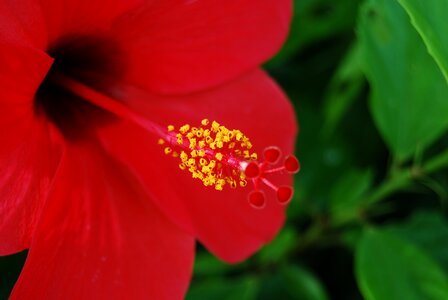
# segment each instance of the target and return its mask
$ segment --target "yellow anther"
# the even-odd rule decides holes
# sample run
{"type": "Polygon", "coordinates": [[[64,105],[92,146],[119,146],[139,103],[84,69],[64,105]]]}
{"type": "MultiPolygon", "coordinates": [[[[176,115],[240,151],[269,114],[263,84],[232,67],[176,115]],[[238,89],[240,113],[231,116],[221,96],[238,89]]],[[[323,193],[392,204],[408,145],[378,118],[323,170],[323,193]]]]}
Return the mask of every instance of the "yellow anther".
{"type": "Polygon", "coordinates": [[[184,162],[188,159],[188,156],[186,152],[182,151],[180,155],[181,160],[184,162]]]}
{"type": "Polygon", "coordinates": [[[237,186],[236,182],[234,181],[232,181],[229,183],[231,188],[235,189],[237,186]]]}
{"type": "Polygon", "coordinates": [[[253,160],[257,160],[258,158],[258,157],[257,153],[252,153],[250,156],[251,159],[253,160]]]}
{"type": "Polygon", "coordinates": [[[237,141],[241,141],[244,135],[243,135],[241,131],[237,131],[235,136],[237,141]]]}
{"type": "Polygon", "coordinates": [[[217,160],[221,161],[223,157],[223,154],[221,153],[216,153],[215,157],[216,157],[217,160]]]}
{"type": "Polygon", "coordinates": [[[189,147],[191,149],[195,149],[195,148],[197,144],[197,140],[193,138],[189,139],[190,144],[189,147]]]}
{"type": "Polygon", "coordinates": [[[197,154],[197,151],[196,150],[192,150],[190,153],[191,157],[195,158],[195,157],[199,156],[197,154]]]}
{"type": "Polygon", "coordinates": [[[164,153],[167,155],[171,153],[172,151],[173,150],[169,147],[165,147],[164,149],[164,153]]]}
{"type": "Polygon", "coordinates": [[[184,124],[186,125],[181,126],[179,130],[180,132],[180,133],[184,134],[188,132],[190,128],[190,125],[188,124],[184,124]]]}
{"type": "Polygon", "coordinates": [[[203,119],[201,122],[201,123],[203,126],[207,126],[209,124],[209,120],[207,119],[203,119]]]}
{"type": "Polygon", "coordinates": [[[183,138],[181,134],[176,134],[177,143],[179,144],[183,144],[183,138]]]}
{"type": "Polygon", "coordinates": [[[161,139],[159,139],[158,142],[159,145],[161,145],[165,144],[165,140],[161,139]]]}
{"type": "Polygon", "coordinates": [[[225,184],[226,183],[224,179],[219,179],[216,181],[215,188],[217,190],[223,190],[223,187],[225,184]]]}
{"type": "Polygon", "coordinates": [[[191,167],[196,165],[196,162],[194,158],[190,158],[189,160],[188,158],[187,165],[191,167]]]}
{"type": "Polygon", "coordinates": [[[203,136],[203,129],[199,129],[201,130],[196,131],[196,137],[200,138],[201,137],[203,136]]]}
{"type": "Polygon", "coordinates": [[[207,160],[204,158],[200,158],[200,165],[203,166],[207,165],[207,160]]]}
{"type": "Polygon", "coordinates": [[[179,168],[182,170],[185,170],[186,169],[186,165],[184,163],[180,163],[182,164],[179,164],[179,168]]]}
{"type": "Polygon", "coordinates": [[[197,151],[199,157],[204,157],[206,153],[205,150],[201,149],[202,150],[197,151]]]}
{"type": "Polygon", "coordinates": [[[173,125],[169,125],[167,126],[168,132],[170,132],[174,131],[175,127],[173,125]]]}
{"type": "Polygon", "coordinates": [[[218,122],[214,121],[213,120],[211,127],[212,131],[217,132],[220,126],[220,124],[218,122]]]}
{"type": "Polygon", "coordinates": [[[247,181],[245,180],[240,180],[239,184],[240,184],[241,187],[243,187],[247,186],[247,181]]]}
{"type": "Polygon", "coordinates": [[[176,158],[180,156],[179,155],[176,151],[173,151],[172,156],[172,157],[176,158]]]}

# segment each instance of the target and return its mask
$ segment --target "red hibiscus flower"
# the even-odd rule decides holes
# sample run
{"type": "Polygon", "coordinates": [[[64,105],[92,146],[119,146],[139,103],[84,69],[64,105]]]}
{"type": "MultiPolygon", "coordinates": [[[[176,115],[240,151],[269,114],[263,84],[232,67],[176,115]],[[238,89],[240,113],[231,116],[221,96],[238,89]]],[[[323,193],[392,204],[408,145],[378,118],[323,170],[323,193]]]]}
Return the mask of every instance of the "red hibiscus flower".
{"type": "Polygon", "coordinates": [[[178,299],[183,297],[190,281],[195,238],[223,260],[234,262],[244,259],[273,237],[284,222],[285,204],[292,196],[290,173],[299,169],[295,157],[281,158],[279,150],[286,154],[292,152],[296,128],[292,108],[281,91],[258,66],[278,49],[286,35],[291,13],[291,0],[145,0],[72,0],[3,0],[0,4],[0,256],[30,248],[27,260],[10,299],[178,299]]]}

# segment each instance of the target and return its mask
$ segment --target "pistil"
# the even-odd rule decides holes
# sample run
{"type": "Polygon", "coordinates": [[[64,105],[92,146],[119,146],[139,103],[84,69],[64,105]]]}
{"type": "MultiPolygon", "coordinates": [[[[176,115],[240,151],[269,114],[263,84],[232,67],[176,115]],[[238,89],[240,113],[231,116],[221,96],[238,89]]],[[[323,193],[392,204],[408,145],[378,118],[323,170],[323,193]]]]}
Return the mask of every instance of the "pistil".
{"type": "Polygon", "coordinates": [[[233,189],[244,188],[248,185],[248,178],[254,189],[248,193],[248,202],[255,208],[263,208],[267,200],[262,185],[274,191],[280,204],[286,204],[293,198],[293,187],[286,185],[277,186],[266,177],[276,173],[295,173],[299,171],[300,165],[296,157],[292,155],[286,156],[280,166],[275,167],[280,161],[282,156],[279,148],[274,146],[266,147],[263,152],[264,161],[258,162],[258,154],[252,151],[252,143],[244,133],[237,129],[229,129],[216,121],[202,120],[200,125],[196,127],[186,124],[176,129],[173,125],[169,125],[165,128],[145,118],[118,101],[82,83],[62,74],[57,74],[57,83],[78,96],[105,110],[110,112],[123,119],[133,122],[158,137],[157,143],[162,146],[165,154],[180,160],[179,168],[190,172],[193,178],[201,180],[205,187],[214,187],[216,191],[221,191],[227,186],[233,189]]]}

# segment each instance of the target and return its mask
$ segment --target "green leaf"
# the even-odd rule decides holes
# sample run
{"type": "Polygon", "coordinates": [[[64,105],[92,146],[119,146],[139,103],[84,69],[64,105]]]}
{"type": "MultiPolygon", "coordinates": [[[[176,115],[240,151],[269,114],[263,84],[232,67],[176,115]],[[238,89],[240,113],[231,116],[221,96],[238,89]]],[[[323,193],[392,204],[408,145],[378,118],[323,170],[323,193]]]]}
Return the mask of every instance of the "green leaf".
{"type": "Polygon", "coordinates": [[[427,47],[429,52],[433,57],[441,69],[447,81],[448,79],[448,37],[446,33],[447,29],[446,19],[448,11],[448,1],[444,0],[399,0],[400,3],[411,17],[412,23],[420,34],[424,41],[427,47]]]}
{"type": "Polygon", "coordinates": [[[222,262],[213,255],[208,252],[203,251],[205,252],[201,252],[196,256],[194,268],[194,272],[195,276],[209,276],[214,275],[223,274],[230,271],[234,271],[243,268],[248,263],[244,262],[237,264],[230,264],[222,262]]]}
{"type": "Polygon", "coordinates": [[[284,299],[309,300],[327,300],[328,298],[327,294],[323,286],[317,278],[312,273],[298,265],[285,265],[277,272],[270,274],[265,277],[258,296],[258,300],[284,299]]]}
{"type": "Polygon", "coordinates": [[[444,270],[448,272],[448,223],[444,216],[437,212],[425,211],[417,211],[411,218],[402,223],[387,226],[387,230],[413,243],[421,248],[437,262],[444,270]]]}
{"type": "Polygon", "coordinates": [[[284,258],[296,245],[298,240],[298,236],[296,232],[293,228],[289,227],[285,227],[275,239],[270,243],[261,249],[261,250],[257,255],[257,260],[262,264],[268,264],[277,262],[284,258]]]}
{"type": "Polygon", "coordinates": [[[343,221],[352,217],[357,213],[359,208],[363,205],[363,197],[372,185],[373,181],[373,173],[369,170],[360,171],[362,170],[353,169],[343,174],[339,180],[337,181],[332,189],[330,197],[330,205],[333,219],[336,223],[339,221],[343,221]]]}
{"type": "Polygon", "coordinates": [[[285,266],[281,273],[287,287],[290,293],[294,295],[294,299],[303,300],[327,300],[328,298],[327,294],[324,288],[317,278],[311,273],[305,269],[298,266],[291,265],[289,266],[285,266]]]}
{"type": "Polygon", "coordinates": [[[443,300],[448,299],[448,277],[428,255],[413,244],[400,239],[390,234],[376,230],[367,230],[360,242],[356,250],[355,264],[357,281],[361,291],[366,300],[394,300],[398,299],[415,300],[443,300]]]}
{"type": "Polygon", "coordinates": [[[347,112],[351,105],[355,101],[365,85],[365,80],[361,65],[361,51],[358,43],[355,43],[349,50],[332,79],[325,95],[325,100],[323,109],[325,120],[325,125],[323,130],[326,135],[333,133],[338,124],[347,112]]]}
{"type": "Polygon", "coordinates": [[[258,282],[256,278],[248,276],[231,279],[221,278],[211,279],[195,283],[194,281],[186,296],[186,300],[201,300],[205,299],[222,300],[250,300],[255,299],[258,288],[258,282]]]}
{"type": "Polygon", "coordinates": [[[340,0],[336,3],[332,0],[294,0],[294,15],[288,40],[280,52],[279,52],[268,65],[277,65],[285,62],[295,55],[302,48],[314,42],[345,32],[350,32],[355,23],[360,0],[340,0]]]}
{"type": "Polygon", "coordinates": [[[439,137],[448,127],[448,86],[439,68],[428,53],[422,40],[410,23],[409,18],[398,2],[389,0],[369,0],[362,9],[358,31],[364,59],[364,69],[372,87],[371,108],[375,121],[383,137],[395,155],[401,160],[409,158],[415,151],[418,145],[424,149],[439,137]]]}

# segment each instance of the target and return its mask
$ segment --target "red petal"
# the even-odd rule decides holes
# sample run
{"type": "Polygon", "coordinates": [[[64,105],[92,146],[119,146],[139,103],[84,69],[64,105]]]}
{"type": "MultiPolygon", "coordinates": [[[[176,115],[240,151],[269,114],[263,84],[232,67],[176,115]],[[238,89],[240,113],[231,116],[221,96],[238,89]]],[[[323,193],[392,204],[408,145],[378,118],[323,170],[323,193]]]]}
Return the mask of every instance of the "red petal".
{"type": "Polygon", "coordinates": [[[22,1],[10,0],[2,0],[0,3],[0,43],[10,42],[23,45],[32,46],[42,49],[47,41],[46,26],[41,13],[39,1],[20,0],[22,1]]]}
{"type": "MultiPolygon", "coordinates": [[[[8,42],[2,42],[0,37],[0,101],[0,105],[9,105],[21,110],[28,111],[32,108],[34,95],[49,69],[54,60],[42,51],[26,46],[12,44],[8,42]]],[[[2,109],[0,113],[5,114],[7,117],[9,114],[6,110],[2,109]]]]}
{"type": "MultiPolygon", "coordinates": [[[[249,205],[247,199],[250,188],[226,189],[221,192],[203,186],[202,182],[192,179],[189,173],[179,170],[177,159],[163,155],[163,149],[157,143],[157,138],[134,126],[122,124],[102,129],[101,135],[110,152],[130,167],[143,180],[161,209],[178,224],[193,233],[211,250],[227,261],[237,261],[247,257],[272,238],[283,224],[285,207],[277,203],[275,192],[266,189],[267,203],[264,209],[256,210],[249,205]]],[[[254,145],[254,149],[260,153],[265,146],[276,145],[285,153],[292,153],[296,131],[296,123],[291,105],[278,88],[264,73],[256,71],[232,83],[210,91],[183,97],[162,98],[152,97],[145,94],[128,94],[128,105],[136,111],[145,115],[148,120],[166,125],[170,123],[179,126],[186,123],[199,124],[202,117],[216,120],[230,128],[240,129],[249,137],[254,145]]],[[[292,183],[291,176],[283,174],[273,178],[273,182],[288,185],[292,183]]]]}
{"type": "Polygon", "coordinates": [[[43,118],[35,116],[33,108],[33,95],[48,69],[51,63],[51,59],[43,53],[29,48],[5,44],[0,46],[0,91],[0,211],[0,255],[4,255],[19,251],[27,247],[48,191],[51,181],[59,160],[59,152],[55,144],[52,127],[43,118]]]}
{"type": "Polygon", "coordinates": [[[102,0],[80,0],[72,1],[50,0],[35,1],[35,0],[3,0],[0,4],[0,40],[4,40],[5,37],[15,40],[27,41],[40,49],[45,49],[61,36],[67,37],[86,34],[95,34],[100,30],[109,28],[113,19],[142,4],[145,0],[109,0],[106,2],[102,0]]]}
{"type": "Polygon", "coordinates": [[[190,92],[213,86],[235,77],[261,64],[278,51],[287,34],[292,11],[292,0],[228,0],[224,1],[218,0],[155,0],[142,9],[121,18],[116,24],[114,36],[129,54],[130,69],[126,80],[154,91],[169,94],[190,92]]]}
{"type": "Polygon", "coordinates": [[[70,145],[66,152],[59,172],[32,244],[25,266],[10,299],[182,299],[189,283],[194,254],[194,239],[181,231],[164,217],[150,200],[140,184],[123,166],[115,162],[91,142],[86,141],[81,145],[70,145]]]}

